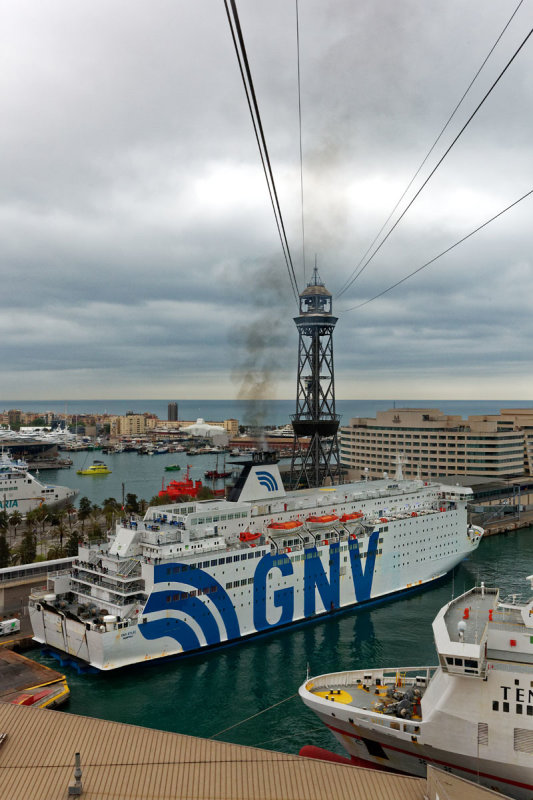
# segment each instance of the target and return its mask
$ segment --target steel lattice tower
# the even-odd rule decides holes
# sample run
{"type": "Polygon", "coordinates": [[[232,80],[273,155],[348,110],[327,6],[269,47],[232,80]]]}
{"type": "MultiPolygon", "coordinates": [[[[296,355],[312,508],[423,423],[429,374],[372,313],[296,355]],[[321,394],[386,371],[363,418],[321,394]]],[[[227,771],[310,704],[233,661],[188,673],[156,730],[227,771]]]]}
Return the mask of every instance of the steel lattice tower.
{"type": "Polygon", "coordinates": [[[340,481],[340,460],[337,433],[340,419],[335,410],[334,368],[333,351],[333,333],[337,319],[332,314],[332,296],[320,279],[315,266],[313,279],[300,295],[300,314],[295,319],[299,338],[296,413],[292,417],[294,436],[290,483],[292,488],[314,487],[323,485],[328,477],[334,485],[340,481]],[[310,437],[309,447],[305,449],[300,441],[304,437],[310,437]]]}

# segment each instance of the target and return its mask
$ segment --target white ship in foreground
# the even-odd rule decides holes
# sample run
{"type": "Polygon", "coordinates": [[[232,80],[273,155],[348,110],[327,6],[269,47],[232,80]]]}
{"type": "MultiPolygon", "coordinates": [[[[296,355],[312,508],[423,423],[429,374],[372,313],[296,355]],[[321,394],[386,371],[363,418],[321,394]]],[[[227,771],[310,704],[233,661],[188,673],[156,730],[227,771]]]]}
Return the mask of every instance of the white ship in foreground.
{"type": "Polygon", "coordinates": [[[516,595],[507,602],[500,602],[498,589],[487,589],[482,584],[445,605],[432,624],[439,661],[439,667],[425,667],[359,670],[321,675],[307,680],[299,690],[305,704],[315,712],[349,753],[354,764],[367,763],[424,777],[428,763],[521,800],[533,798],[533,598],[523,605],[516,603],[516,595]]]}
{"type": "Polygon", "coordinates": [[[105,671],[144,661],[181,655],[286,626],[391,594],[408,591],[441,577],[477,548],[483,531],[467,524],[466,501],[471,492],[468,488],[397,478],[286,492],[277,466],[266,452],[247,462],[228,500],[193,501],[149,508],[143,520],[121,520],[106,545],[82,546],[70,572],[50,577],[48,590],[32,593],[28,606],[35,639],[105,671]]]}
{"type": "Polygon", "coordinates": [[[23,515],[45,504],[51,507],[58,506],[74,499],[79,491],[63,486],[42,483],[28,471],[28,465],[22,461],[12,459],[7,451],[1,449],[0,454],[0,510],[5,510],[8,514],[17,510],[23,515]]]}

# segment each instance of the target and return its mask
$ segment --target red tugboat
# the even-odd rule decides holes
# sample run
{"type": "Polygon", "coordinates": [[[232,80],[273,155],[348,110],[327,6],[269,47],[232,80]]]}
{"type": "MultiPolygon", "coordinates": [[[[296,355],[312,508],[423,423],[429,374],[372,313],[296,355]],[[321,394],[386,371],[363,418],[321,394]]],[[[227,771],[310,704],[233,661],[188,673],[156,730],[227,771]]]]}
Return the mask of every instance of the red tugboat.
{"type": "MultiPolygon", "coordinates": [[[[174,501],[186,496],[195,498],[203,487],[202,480],[193,481],[190,477],[190,469],[191,465],[187,465],[186,475],[182,481],[171,480],[165,489],[163,477],[162,489],[158,494],[159,497],[168,497],[170,501],[174,501]]],[[[220,490],[214,490],[215,496],[223,497],[225,493],[224,488],[220,490]]]]}

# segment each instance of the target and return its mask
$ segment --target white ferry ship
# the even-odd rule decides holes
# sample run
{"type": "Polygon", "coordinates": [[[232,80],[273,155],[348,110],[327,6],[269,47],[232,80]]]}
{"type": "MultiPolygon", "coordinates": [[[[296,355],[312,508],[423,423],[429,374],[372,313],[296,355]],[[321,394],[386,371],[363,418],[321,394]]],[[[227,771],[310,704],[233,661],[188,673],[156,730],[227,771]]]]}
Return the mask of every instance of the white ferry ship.
{"type": "Polygon", "coordinates": [[[105,546],[81,546],[71,572],[51,577],[47,591],[35,592],[30,596],[29,609],[35,639],[105,671],[132,664],[192,652],[306,620],[387,595],[410,590],[441,577],[477,548],[483,531],[467,524],[466,501],[472,490],[416,480],[389,479],[285,492],[278,467],[268,454],[259,453],[246,463],[228,500],[193,501],[149,508],[143,520],[122,520],[105,546]]]}
{"type": "Polygon", "coordinates": [[[79,492],[64,486],[45,484],[41,483],[35,476],[28,472],[27,464],[21,460],[16,461],[12,459],[7,451],[1,450],[0,455],[0,510],[5,510],[8,514],[17,510],[23,515],[45,503],[51,507],[57,506],[74,499],[79,492]]]}
{"type": "Polygon", "coordinates": [[[432,624],[440,666],[428,667],[356,670],[322,675],[306,680],[299,691],[303,702],[315,712],[348,752],[353,763],[372,765],[425,777],[428,763],[512,797],[528,800],[533,796],[533,598],[523,605],[516,602],[516,596],[505,602],[500,602],[498,589],[488,589],[482,584],[445,605],[432,624]]]}

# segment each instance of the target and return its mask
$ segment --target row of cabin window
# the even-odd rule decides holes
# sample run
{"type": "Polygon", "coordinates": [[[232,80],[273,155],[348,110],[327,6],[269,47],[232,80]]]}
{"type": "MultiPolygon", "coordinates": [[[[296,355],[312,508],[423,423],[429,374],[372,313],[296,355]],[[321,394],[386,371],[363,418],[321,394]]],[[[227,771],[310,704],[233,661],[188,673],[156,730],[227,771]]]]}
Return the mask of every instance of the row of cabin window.
{"type": "Polygon", "coordinates": [[[173,574],[177,574],[181,572],[185,572],[191,569],[202,568],[206,568],[210,566],[215,566],[233,562],[242,561],[249,559],[261,557],[262,553],[256,550],[237,555],[218,559],[207,560],[203,562],[198,562],[198,564],[190,564],[172,567],[168,567],[166,571],[168,575],[173,574]]]}
{"type": "Polygon", "coordinates": [[[239,513],[224,515],[224,514],[211,517],[191,519],[191,525],[204,524],[208,524],[212,522],[216,522],[229,520],[241,518],[245,518],[248,516],[248,512],[239,512],[239,513]]]}
{"type": "MultiPolygon", "coordinates": [[[[509,702],[502,701],[502,712],[509,712],[510,708],[509,702]]],[[[523,704],[516,703],[516,714],[523,714],[523,704]]],[[[533,716],[533,705],[526,705],[526,712],[528,716],[533,716]]],[[[499,701],[492,701],[492,710],[499,711],[499,701]]]]}

